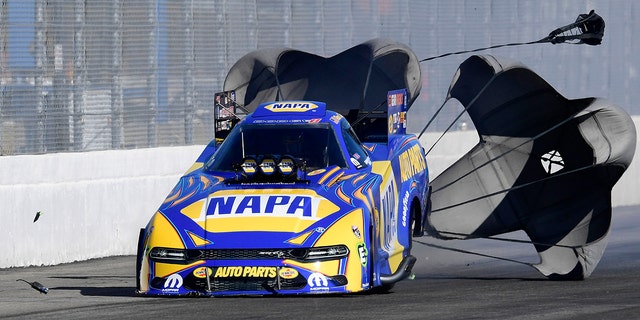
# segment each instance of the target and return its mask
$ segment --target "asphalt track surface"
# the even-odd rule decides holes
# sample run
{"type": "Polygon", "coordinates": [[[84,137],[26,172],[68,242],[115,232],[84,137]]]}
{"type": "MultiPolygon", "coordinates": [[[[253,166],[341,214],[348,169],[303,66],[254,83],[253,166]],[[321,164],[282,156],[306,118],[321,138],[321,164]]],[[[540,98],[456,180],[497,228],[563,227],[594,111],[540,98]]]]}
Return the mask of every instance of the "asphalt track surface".
{"type": "MultiPolygon", "coordinates": [[[[535,253],[530,245],[484,240],[462,241],[440,241],[423,237],[414,242],[413,253],[418,259],[414,270],[415,278],[405,280],[397,284],[390,293],[333,296],[197,298],[159,298],[139,297],[134,295],[135,280],[134,276],[135,256],[112,257],[56,266],[0,269],[0,319],[89,319],[172,318],[216,319],[424,319],[636,319],[640,317],[640,246],[640,206],[615,208],[609,244],[596,270],[588,280],[563,282],[547,280],[531,267],[523,264],[460,252],[466,250],[527,262],[536,262],[535,253]],[[30,282],[37,281],[49,288],[48,294],[42,294],[17,279],[24,279],[30,282]],[[435,246],[445,246],[456,250],[443,249],[435,246]]],[[[510,237],[522,237],[516,233],[510,237]]]]}

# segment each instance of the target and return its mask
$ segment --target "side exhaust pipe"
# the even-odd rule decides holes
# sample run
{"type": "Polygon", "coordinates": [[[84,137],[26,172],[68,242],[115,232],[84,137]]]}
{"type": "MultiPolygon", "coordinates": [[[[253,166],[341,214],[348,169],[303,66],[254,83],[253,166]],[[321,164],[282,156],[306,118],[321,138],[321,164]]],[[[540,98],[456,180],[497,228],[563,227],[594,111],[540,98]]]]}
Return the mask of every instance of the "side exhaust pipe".
{"type": "Polygon", "coordinates": [[[390,275],[381,275],[380,280],[383,285],[389,285],[395,283],[404,279],[408,277],[411,273],[412,268],[417,260],[414,256],[410,255],[404,257],[400,264],[400,265],[396,272],[390,275]]]}

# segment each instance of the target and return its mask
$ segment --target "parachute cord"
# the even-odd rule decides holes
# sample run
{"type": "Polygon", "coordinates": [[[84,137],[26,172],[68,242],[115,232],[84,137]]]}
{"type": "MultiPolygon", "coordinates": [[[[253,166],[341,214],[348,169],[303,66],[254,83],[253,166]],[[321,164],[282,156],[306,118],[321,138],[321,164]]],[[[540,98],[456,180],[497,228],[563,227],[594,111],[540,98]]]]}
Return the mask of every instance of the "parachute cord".
{"type": "Polygon", "coordinates": [[[439,249],[452,251],[462,253],[474,255],[506,261],[520,264],[529,266],[535,268],[534,264],[526,262],[495,256],[490,255],[456,248],[447,247],[429,243],[414,239],[413,241],[422,245],[439,249]]]}
{"type": "Polygon", "coordinates": [[[556,244],[552,244],[537,242],[529,240],[523,240],[510,238],[506,238],[490,236],[477,236],[469,234],[452,232],[444,231],[438,231],[439,234],[443,234],[467,237],[471,239],[483,239],[500,241],[507,242],[529,244],[531,244],[539,246],[554,247],[566,248],[573,249],[577,249],[581,246],[572,246],[556,244]]]}
{"type": "Polygon", "coordinates": [[[445,99],[444,101],[434,114],[429,120],[418,136],[418,138],[419,140],[422,135],[435,119],[444,107],[446,103],[447,103],[449,99],[445,99]]]}
{"type": "Polygon", "coordinates": [[[515,46],[534,44],[541,43],[550,42],[552,41],[545,38],[536,41],[512,43],[496,45],[482,48],[479,48],[471,50],[467,50],[442,54],[440,55],[419,60],[420,63],[423,62],[440,58],[452,55],[456,55],[481,51],[493,49],[502,47],[515,46]]]}
{"type": "MultiPolygon", "coordinates": [[[[452,127],[455,123],[464,113],[466,111],[470,108],[468,107],[458,114],[458,115],[451,123],[440,135],[427,151],[425,152],[425,156],[429,155],[429,154],[432,150],[440,141],[444,136],[452,127]]],[[[447,103],[446,102],[450,99],[447,99],[444,103],[443,105],[447,103]]]]}
{"type": "MultiPolygon", "coordinates": [[[[439,188],[432,191],[432,193],[435,193],[449,187],[450,186],[466,177],[481,168],[503,157],[526,144],[537,139],[558,128],[568,122],[574,119],[574,117],[582,111],[578,111],[557,124],[542,132],[534,136],[527,139],[523,142],[516,146],[486,161],[479,166],[450,182],[439,188]]],[[[598,110],[593,111],[588,114],[594,114],[598,112],[598,110]]],[[[545,179],[537,180],[539,181],[547,180],[545,179]]],[[[532,183],[528,183],[523,185],[528,185],[532,183]]],[[[592,167],[589,166],[585,168],[592,167]]],[[[582,168],[578,169],[581,170],[582,168]]],[[[554,175],[557,176],[558,174],[554,175]]]]}
{"type": "MultiPolygon", "coordinates": [[[[517,190],[540,182],[544,182],[553,178],[574,173],[591,168],[597,166],[594,164],[582,167],[572,170],[560,173],[556,173],[552,176],[541,179],[534,181],[522,184],[505,189],[501,190],[478,197],[474,198],[452,205],[436,209],[432,209],[432,213],[457,207],[466,204],[504,193],[514,190],[517,190]]],[[[441,188],[437,190],[443,190],[441,188]]]]}
{"type": "Polygon", "coordinates": [[[452,55],[456,55],[481,51],[503,47],[527,45],[541,43],[551,43],[553,44],[564,43],[571,40],[577,40],[578,42],[573,44],[580,44],[585,43],[591,45],[599,45],[604,33],[604,22],[601,17],[596,14],[593,9],[587,14],[581,14],[575,22],[556,29],[549,33],[549,35],[537,41],[523,42],[503,44],[469,50],[447,53],[419,60],[419,63],[444,57],[452,55]]]}
{"type": "MultiPolygon", "coordinates": [[[[466,112],[470,109],[479,98],[497,77],[497,74],[494,74],[489,80],[468,104],[458,115],[450,124],[437,140],[433,143],[429,149],[425,154],[425,156],[429,154],[436,145],[453,126],[458,119],[466,112]]],[[[450,98],[447,98],[444,102],[442,106],[446,104],[450,98]]]]}
{"type": "Polygon", "coordinates": [[[356,120],[350,123],[351,126],[355,127],[361,121],[367,118],[372,112],[376,111],[388,101],[386,99],[381,102],[375,107],[370,110],[364,115],[360,117],[356,120]]]}

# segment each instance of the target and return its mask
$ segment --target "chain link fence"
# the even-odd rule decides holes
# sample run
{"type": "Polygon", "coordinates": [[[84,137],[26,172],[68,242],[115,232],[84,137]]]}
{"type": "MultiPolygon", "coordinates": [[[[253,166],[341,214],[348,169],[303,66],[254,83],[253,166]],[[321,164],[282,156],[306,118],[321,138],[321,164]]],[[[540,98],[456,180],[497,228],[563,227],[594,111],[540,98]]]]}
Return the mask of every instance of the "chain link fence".
{"type": "MultiPolygon", "coordinates": [[[[486,52],[512,57],[530,66],[568,97],[599,96],[609,97],[632,113],[640,111],[636,105],[640,59],[638,41],[640,5],[631,0],[593,3],[586,0],[553,2],[496,0],[471,1],[423,0],[326,0],[322,1],[268,0],[0,0],[0,155],[140,148],[178,145],[205,144],[213,138],[213,101],[215,92],[220,91],[227,71],[238,58],[250,51],[270,47],[292,47],[324,56],[330,56],[374,37],[383,37],[409,44],[421,59],[452,51],[465,50],[508,42],[538,40],[557,27],[572,22],[579,14],[594,9],[608,22],[603,45],[589,48],[569,45],[543,45],[505,49],[486,52]]],[[[409,131],[418,132],[445,99],[448,86],[458,65],[466,56],[452,56],[423,64],[424,89],[409,113],[409,131]]],[[[467,121],[456,104],[446,108],[430,130],[442,130],[454,121],[463,129],[467,121]]]]}

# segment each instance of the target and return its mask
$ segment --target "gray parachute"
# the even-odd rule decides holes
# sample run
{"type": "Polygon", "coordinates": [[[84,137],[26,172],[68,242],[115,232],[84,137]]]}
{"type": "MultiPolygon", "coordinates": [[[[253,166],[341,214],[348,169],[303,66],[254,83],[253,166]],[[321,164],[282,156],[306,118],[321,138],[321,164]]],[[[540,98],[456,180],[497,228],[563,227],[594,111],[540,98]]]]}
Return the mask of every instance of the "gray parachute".
{"type": "Polygon", "coordinates": [[[428,232],[433,236],[448,239],[462,239],[488,237],[523,229],[534,244],[541,261],[533,266],[550,279],[583,279],[589,276],[603,255],[611,223],[611,189],[632,161],[636,144],[636,133],[631,117],[623,110],[602,98],[566,99],[534,72],[517,62],[488,55],[470,57],[461,64],[450,86],[447,99],[456,99],[465,107],[479,134],[480,142],[454,164],[432,181],[432,210],[428,218],[428,232]]]}

